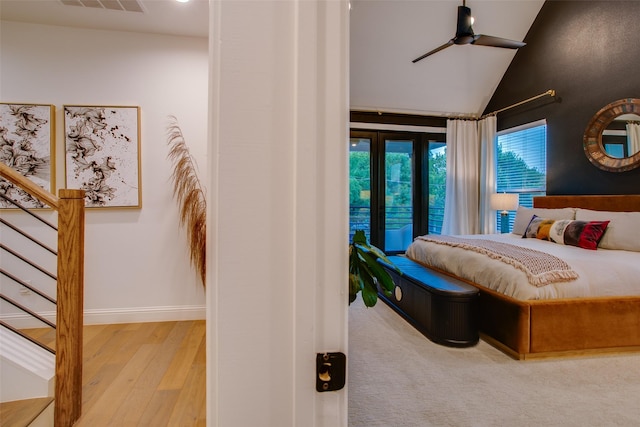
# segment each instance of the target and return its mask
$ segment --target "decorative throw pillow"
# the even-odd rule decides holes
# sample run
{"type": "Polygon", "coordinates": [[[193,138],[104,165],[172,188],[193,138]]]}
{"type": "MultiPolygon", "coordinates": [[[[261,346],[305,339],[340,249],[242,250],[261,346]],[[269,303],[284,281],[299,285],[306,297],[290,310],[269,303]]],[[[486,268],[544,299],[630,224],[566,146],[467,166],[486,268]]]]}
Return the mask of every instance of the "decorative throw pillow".
{"type": "Polygon", "coordinates": [[[576,219],[586,221],[590,221],[601,220],[605,218],[610,221],[606,232],[599,243],[599,248],[608,249],[633,251],[640,252],[640,212],[624,212],[598,211],[583,209],[576,209],[576,219]]]}
{"type": "Polygon", "coordinates": [[[599,242],[606,230],[609,221],[552,220],[541,218],[534,215],[526,229],[523,238],[537,238],[543,240],[547,240],[561,244],[574,246],[586,249],[596,250],[599,242]]]}
{"type": "Polygon", "coordinates": [[[524,238],[536,238],[537,236],[538,229],[543,219],[535,215],[533,215],[527,226],[523,235],[521,236],[524,238]]]}
{"type": "Polygon", "coordinates": [[[567,227],[574,220],[556,220],[550,228],[549,239],[555,243],[564,244],[564,234],[567,227]]]}
{"type": "Polygon", "coordinates": [[[535,237],[538,239],[545,240],[550,240],[550,230],[555,221],[551,219],[543,219],[539,224],[537,232],[535,237]]]}
{"type": "Polygon", "coordinates": [[[556,220],[567,219],[571,220],[575,219],[575,208],[528,208],[520,205],[517,209],[512,231],[513,234],[522,235],[524,234],[529,223],[534,215],[545,218],[556,220]]]}
{"type": "Polygon", "coordinates": [[[607,228],[609,221],[584,221],[576,220],[570,222],[565,229],[564,234],[564,244],[569,245],[576,246],[587,249],[596,250],[599,242],[607,228]]]}
{"type": "Polygon", "coordinates": [[[537,238],[543,240],[548,240],[549,233],[549,229],[551,225],[554,221],[553,219],[546,219],[538,216],[534,214],[526,228],[525,233],[521,236],[524,238],[537,238]]]}

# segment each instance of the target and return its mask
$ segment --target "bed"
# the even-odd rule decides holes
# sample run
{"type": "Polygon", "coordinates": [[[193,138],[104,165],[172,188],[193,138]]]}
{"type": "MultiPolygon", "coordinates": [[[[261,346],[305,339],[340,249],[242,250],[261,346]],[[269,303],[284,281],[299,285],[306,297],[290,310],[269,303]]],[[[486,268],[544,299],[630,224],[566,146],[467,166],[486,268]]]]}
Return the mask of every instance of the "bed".
{"type": "MultiPolygon", "coordinates": [[[[534,238],[522,238],[520,232],[508,235],[486,235],[484,240],[503,240],[508,243],[531,248],[535,251],[548,252],[568,265],[567,277],[554,279],[553,283],[540,282],[522,290],[510,285],[520,279],[507,273],[492,277],[474,272],[470,267],[478,263],[478,257],[490,258],[478,251],[456,245],[431,242],[416,238],[407,250],[406,256],[428,268],[453,276],[478,288],[480,292],[479,305],[479,328],[481,338],[516,359],[570,356],[640,350],[640,195],[620,196],[547,196],[534,198],[534,210],[519,208],[514,229],[521,228],[524,220],[526,232],[532,229],[532,216],[555,221],[576,219],[591,224],[605,221],[606,227],[596,240],[597,248],[586,249],[570,243],[561,244],[534,238]],[[435,255],[424,255],[442,251],[442,258],[458,261],[453,267],[440,263],[435,255]]],[[[532,277],[531,272],[510,266],[516,275],[532,277]]],[[[490,260],[504,265],[504,260],[490,260]]]]}

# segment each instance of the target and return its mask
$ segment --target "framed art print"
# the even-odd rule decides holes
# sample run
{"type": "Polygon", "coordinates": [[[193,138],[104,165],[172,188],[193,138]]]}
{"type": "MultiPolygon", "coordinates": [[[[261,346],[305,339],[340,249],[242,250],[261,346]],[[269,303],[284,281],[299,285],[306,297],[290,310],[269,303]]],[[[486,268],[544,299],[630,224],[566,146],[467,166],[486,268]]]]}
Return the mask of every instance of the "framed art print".
{"type": "Polygon", "coordinates": [[[89,208],[141,208],[140,141],[140,108],[135,106],[81,106],[65,105],[64,109],[65,165],[66,188],[80,189],[85,190],[85,206],[89,208]]]}
{"type": "MultiPolygon", "coordinates": [[[[4,163],[46,190],[53,193],[55,189],[55,163],[54,159],[55,119],[55,109],[54,105],[41,104],[0,103],[0,160],[4,163]]],[[[48,208],[44,204],[10,182],[0,178],[0,194],[4,197],[0,197],[0,208],[17,208],[5,198],[11,199],[24,208],[48,208]]]]}

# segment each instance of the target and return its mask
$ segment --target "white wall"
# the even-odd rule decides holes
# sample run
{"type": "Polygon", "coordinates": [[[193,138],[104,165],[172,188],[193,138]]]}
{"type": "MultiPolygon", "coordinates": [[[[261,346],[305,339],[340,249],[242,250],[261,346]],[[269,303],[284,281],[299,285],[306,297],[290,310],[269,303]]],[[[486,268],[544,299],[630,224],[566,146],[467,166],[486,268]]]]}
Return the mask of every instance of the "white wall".
{"type": "MultiPolygon", "coordinates": [[[[178,226],[178,210],[170,188],[171,165],[167,158],[166,130],[169,115],[176,116],[192,153],[197,160],[204,183],[207,163],[208,54],[207,39],[67,28],[1,21],[0,29],[0,102],[52,104],[56,106],[56,140],[57,188],[64,188],[63,105],[141,106],[141,145],[142,209],[89,209],[86,213],[85,260],[85,323],[109,323],[137,321],[174,320],[205,317],[204,291],[189,263],[185,232],[178,226]]],[[[35,295],[16,296],[23,301],[36,300],[35,295]]],[[[3,217],[16,216],[3,211],[3,217]]]]}

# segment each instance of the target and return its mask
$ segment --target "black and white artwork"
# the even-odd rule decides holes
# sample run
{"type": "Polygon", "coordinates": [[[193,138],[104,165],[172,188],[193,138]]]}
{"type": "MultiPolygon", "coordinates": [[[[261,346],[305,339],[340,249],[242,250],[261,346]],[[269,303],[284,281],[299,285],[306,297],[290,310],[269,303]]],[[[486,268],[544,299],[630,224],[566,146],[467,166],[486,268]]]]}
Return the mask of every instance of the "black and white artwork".
{"type": "MultiPolygon", "coordinates": [[[[0,160],[44,189],[51,192],[55,191],[54,148],[54,121],[55,109],[54,105],[0,103],[0,160]]],[[[47,206],[10,182],[0,178],[0,194],[14,201],[24,208],[46,208],[47,206]]],[[[16,206],[0,196],[0,208],[16,208],[16,206]]]]}
{"type": "Polygon", "coordinates": [[[140,147],[139,128],[139,107],[81,106],[64,106],[64,122],[66,157],[66,188],[85,190],[85,206],[92,208],[126,207],[133,208],[141,207],[140,147]]]}

